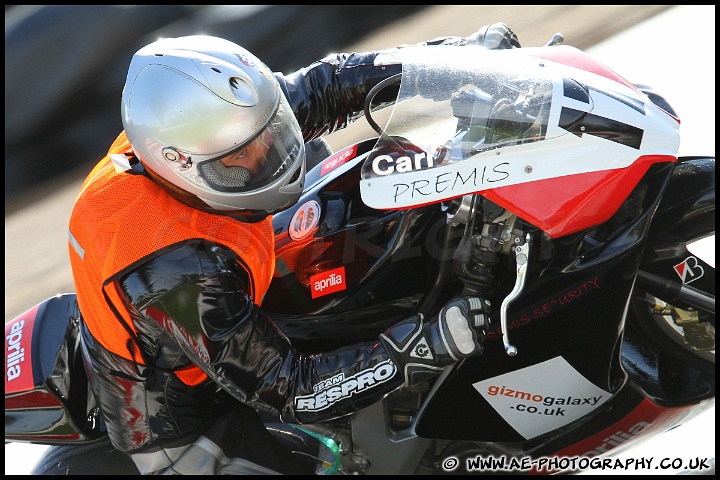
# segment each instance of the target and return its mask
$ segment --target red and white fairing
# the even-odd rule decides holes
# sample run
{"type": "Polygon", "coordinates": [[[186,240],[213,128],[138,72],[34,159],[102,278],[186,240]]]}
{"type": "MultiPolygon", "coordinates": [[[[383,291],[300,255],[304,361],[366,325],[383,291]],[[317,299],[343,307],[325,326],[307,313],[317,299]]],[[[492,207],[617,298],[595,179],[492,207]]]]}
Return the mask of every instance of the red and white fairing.
{"type": "Polygon", "coordinates": [[[409,47],[396,52],[403,65],[403,79],[397,103],[383,135],[363,166],[361,188],[363,202],[376,209],[405,209],[478,193],[545,231],[554,238],[602,223],[612,216],[653,163],[675,161],[679,143],[679,120],[652,103],[643,93],[608,68],[573,47],[559,46],[493,51],[471,47],[434,47],[409,47]]]}

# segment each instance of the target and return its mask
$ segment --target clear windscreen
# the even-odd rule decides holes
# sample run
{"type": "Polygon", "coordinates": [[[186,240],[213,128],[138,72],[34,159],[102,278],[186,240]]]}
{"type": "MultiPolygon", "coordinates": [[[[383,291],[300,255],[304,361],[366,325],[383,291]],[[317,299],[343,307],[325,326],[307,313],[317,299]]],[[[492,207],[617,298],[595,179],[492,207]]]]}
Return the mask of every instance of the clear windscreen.
{"type": "Polygon", "coordinates": [[[403,67],[398,100],[373,150],[367,154],[362,167],[360,189],[364,204],[377,209],[402,209],[438,203],[472,194],[484,195],[513,213],[551,231],[565,231],[591,225],[613,213],[651,163],[675,161],[679,143],[679,120],[661,109],[633,85],[580,50],[565,45],[503,50],[492,50],[469,46],[416,46],[395,50],[387,63],[401,63],[403,67]],[[625,193],[607,196],[609,191],[625,193]]]}
{"type": "MultiPolygon", "coordinates": [[[[362,172],[364,196],[394,195],[383,186],[391,178],[399,184],[410,185],[417,184],[430,169],[444,168],[503,148],[541,141],[548,137],[548,124],[555,84],[536,59],[514,55],[512,51],[496,52],[477,47],[412,47],[396,51],[403,65],[402,81],[397,103],[379,141],[363,166],[362,172]]],[[[421,195],[413,200],[400,204],[400,208],[424,203],[421,195]]],[[[579,92],[587,101],[587,94],[579,92]]],[[[566,133],[555,131],[555,135],[566,133]]]]}

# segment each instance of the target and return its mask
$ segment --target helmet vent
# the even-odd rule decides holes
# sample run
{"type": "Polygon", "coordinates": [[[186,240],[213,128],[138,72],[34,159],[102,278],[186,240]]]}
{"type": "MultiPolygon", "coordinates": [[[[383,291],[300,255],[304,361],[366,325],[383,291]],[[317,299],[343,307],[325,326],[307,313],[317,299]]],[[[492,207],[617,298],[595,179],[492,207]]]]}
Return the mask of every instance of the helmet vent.
{"type": "Polygon", "coordinates": [[[236,166],[227,167],[219,160],[204,162],[199,166],[202,175],[210,185],[226,188],[231,188],[244,187],[252,182],[252,175],[250,171],[244,167],[236,166]]]}
{"type": "Polygon", "coordinates": [[[292,184],[296,182],[299,178],[301,173],[302,168],[298,168],[294,173],[288,184],[292,184]]]}
{"type": "Polygon", "coordinates": [[[229,84],[232,94],[239,103],[244,106],[252,106],[257,104],[258,100],[256,90],[249,82],[239,76],[230,77],[229,84]]]}

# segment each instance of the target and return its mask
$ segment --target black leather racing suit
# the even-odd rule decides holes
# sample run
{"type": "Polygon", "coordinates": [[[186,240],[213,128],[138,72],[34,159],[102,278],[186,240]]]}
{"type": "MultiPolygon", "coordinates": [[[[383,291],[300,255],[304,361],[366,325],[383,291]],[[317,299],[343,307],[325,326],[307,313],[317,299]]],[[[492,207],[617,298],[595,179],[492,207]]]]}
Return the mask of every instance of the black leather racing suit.
{"type": "MultiPolygon", "coordinates": [[[[191,443],[217,419],[243,409],[243,404],[293,423],[310,423],[338,417],[374,403],[404,382],[399,370],[390,378],[337,401],[327,408],[315,411],[295,409],[293,401],[296,396],[313,392],[313,386],[342,372],[348,377],[372,368],[390,359],[381,342],[362,343],[330,352],[311,356],[298,354],[269,318],[247,293],[248,277],[229,248],[211,242],[181,246],[153,257],[119,280],[118,291],[122,292],[138,334],[140,347],[147,364],[137,365],[106,350],[83,328],[86,361],[93,372],[93,390],[98,399],[112,442],[119,449],[132,454],[191,443]],[[201,364],[193,352],[179,344],[172,333],[173,321],[186,332],[196,332],[198,344],[214,344],[216,356],[210,360],[228,389],[208,378],[197,386],[189,386],[180,381],[171,371],[193,364],[201,364]],[[176,314],[184,304],[186,314],[176,314]]],[[[377,67],[374,61],[379,52],[332,55],[292,74],[276,76],[294,111],[307,141],[342,128],[362,114],[364,101],[370,89],[385,78],[400,72],[401,65],[377,67]]],[[[389,102],[395,98],[392,92],[379,100],[389,102]]],[[[459,43],[457,38],[435,42],[459,43]]]]}

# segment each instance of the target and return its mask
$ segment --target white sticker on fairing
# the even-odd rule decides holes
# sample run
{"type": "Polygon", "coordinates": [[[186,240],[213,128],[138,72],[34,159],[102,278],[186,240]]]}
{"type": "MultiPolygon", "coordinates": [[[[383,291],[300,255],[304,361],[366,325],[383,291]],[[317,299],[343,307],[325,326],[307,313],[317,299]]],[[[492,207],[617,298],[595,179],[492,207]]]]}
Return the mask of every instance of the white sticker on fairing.
{"type": "Polygon", "coordinates": [[[688,284],[700,278],[705,274],[704,269],[697,258],[694,256],[690,256],[682,262],[673,267],[683,284],[688,284]]]}
{"type": "Polygon", "coordinates": [[[598,387],[581,375],[563,357],[556,357],[550,360],[473,384],[476,389],[502,417],[511,426],[526,439],[531,439],[564,426],[595,410],[611,398],[611,394],[598,387]]]}
{"type": "Polygon", "coordinates": [[[302,205],[294,214],[291,220],[288,228],[289,236],[294,240],[298,241],[310,235],[318,224],[320,216],[320,205],[315,201],[311,200],[302,205]]]}

